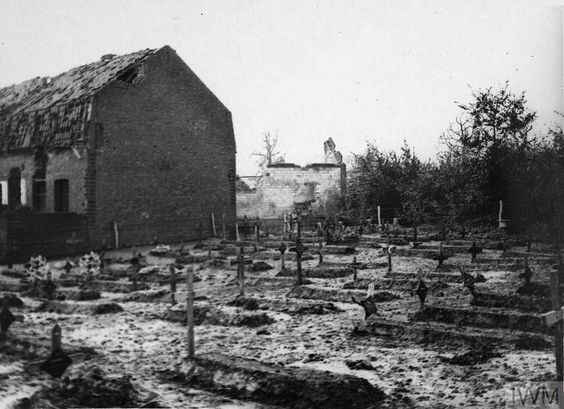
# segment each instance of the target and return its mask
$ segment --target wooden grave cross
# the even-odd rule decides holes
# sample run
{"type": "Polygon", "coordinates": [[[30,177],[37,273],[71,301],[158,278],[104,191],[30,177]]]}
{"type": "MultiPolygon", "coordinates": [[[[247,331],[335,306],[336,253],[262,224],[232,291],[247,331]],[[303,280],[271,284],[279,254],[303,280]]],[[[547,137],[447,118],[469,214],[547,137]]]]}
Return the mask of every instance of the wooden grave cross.
{"type": "Polygon", "coordinates": [[[304,252],[308,250],[308,247],[303,246],[300,239],[299,235],[298,234],[296,241],[296,245],[289,250],[296,253],[297,267],[297,282],[298,286],[303,284],[301,258],[304,252]]]}
{"type": "Polygon", "coordinates": [[[169,268],[170,276],[170,282],[171,298],[171,302],[173,305],[176,304],[175,295],[177,286],[176,283],[176,269],[175,267],[172,263],[169,268]]]}
{"type": "Polygon", "coordinates": [[[244,295],[245,291],[244,282],[245,279],[244,274],[246,264],[252,264],[252,260],[245,258],[244,253],[244,247],[240,247],[240,251],[235,263],[237,264],[237,275],[239,290],[240,295],[244,295]]]}
{"type": "Polygon", "coordinates": [[[135,256],[131,259],[132,269],[132,277],[131,275],[132,281],[132,291],[137,291],[138,284],[137,281],[138,276],[137,275],[138,273],[142,268],[140,261],[140,258],[141,254],[135,256]]]}
{"type": "Polygon", "coordinates": [[[262,223],[261,222],[259,218],[257,217],[254,224],[255,226],[256,243],[260,243],[260,227],[262,223]]]}
{"type": "Polygon", "coordinates": [[[354,256],[351,264],[350,265],[353,270],[353,280],[356,281],[357,279],[357,271],[362,265],[362,263],[357,262],[357,260],[356,256],[354,256]]]}
{"type": "Polygon", "coordinates": [[[471,255],[471,263],[475,263],[477,255],[477,254],[482,253],[482,247],[478,247],[476,244],[476,241],[472,241],[472,246],[468,249],[468,253],[472,254],[471,255]]]}
{"type": "Polygon", "coordinates": [[[388,239],[387,244],[387,254],[388,268],[388,272],[391,272],[392,270],[392,256],[391,247],[391,243],[390,239],[388,239]]]}
{"type": "Polygon", "coordinates": [[[222,213],[222,240],[225,241],[226,241],[226,227],[225,220],[226,216],[225,213],[222,213]]]}
{"type": "Polygon", "coordinates": [[[45,372],[54,377],[59,378],[63,375],[67,368],[72,364],[72,359],[62,350],[61,333],[61,327],[56,323],[52,330],[51,345],[51,353],[48,359],[41,364],[40,369],[45,372]]]}
{"type": "Polygon", "coordinates": [[[47,299],[52,300],[54,297],[57,286],[53,283],[51,273],[49,270],[46,275],[47,275],[46,279],[42,286],[42,289],[47,298],[47,299]]]}
{"type": "Polygon", "coordinates": [[[556,365],[557,382],[564,382],[564,309],[562,306],[562,295],[560,289],[560,274],[562,273],[563,265],[562,256],[559,256],[558,269],[551,272],[551,298],[553,310],[541,315],[546,325],[551,327],[554,326],[554,338],[556,365]]]}
{"type": "Polygon", "coordinates": [[[8,329],[15,320],[15,316],[10,312],[9,307],[9,300],[7,297],[3,297],[2,306],[0,310],[0,339],[3,339],[7,338],[8,329]]]}
{"type": "Polygon", "coordinates": [[[287,247],[283,241],[278,249],[281,254],[281,271],[284,271],[285,269],[285,253],[287,249],[287,247]]]}
{"type": "Polygon", "coordinates": [[[559,310],[552,311],[542,314],[541,316],[543,319],[546,326],[551,327],[555,325],[557,323],[564,320],[564,307],[563,307],[559,310]]]}
{"type": "Polygon", "coordinates": [[[194,267],[186,267],[186,278],[187,296],[186,300],[187,322],[187,352],[189,358],[193,358],[195,353],[194,330],[194,286],[193,273],[194,267]]]}

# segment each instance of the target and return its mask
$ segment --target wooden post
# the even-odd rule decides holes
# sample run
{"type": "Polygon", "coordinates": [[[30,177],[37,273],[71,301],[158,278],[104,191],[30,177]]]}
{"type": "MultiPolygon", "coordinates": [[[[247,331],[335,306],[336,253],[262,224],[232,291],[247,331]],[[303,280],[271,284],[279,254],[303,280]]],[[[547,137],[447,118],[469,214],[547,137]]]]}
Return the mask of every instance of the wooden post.
{"type": "Polygon", "coordinates": [[[118,225],[117,221],[114,221],[113,224],[114,230],[115,248],[115,249],[119,249],[119,236],[118,225]]]}
{"type": "Polygon", "coordinates": [[[286,215],[284,212],[283,219],[283,240],[285,240],[286,228],[287,219],[286,221],[286,215]]]}
{"type": "Polygon", "coordinates": [[[225,217],[225,213],[223,213],[222,216],[222,236],[224,242],[226,239],[226,232],[225,217]]]}
{"type": "Polygon", "coordinates": [[[238,225],[239,224],[235,223],[236,231],[236,241],[240,241],[239,230],[238,225]]]}
{"type": "Polygon", "coordinates": [[[296,254],[297,272],[296,270],[297,276],[297,285],[303,285],[302,267],[301,260],[303,254],[308,248],[302,245],[301,240],[301,218],[299,215],[297,218],[297,230],[296,243],[295,247],[291,248],[290,250],[295,252],[296,254]]]}
{"type": "Polygon", "coordinates": [[[212,225],[214,237],[217,237],[217,232],[216,230],[215,217],[213,212],[211,215],[212,223],[212,225]]]}
{"type": "Polygon", "coordinates": [[[186,267],[187,293],[187,346],[188,358],[194,358],[194,300],[193,275],[193,266],[186,267]]]}
{"type": "MultiPolygon", "coordinates": [[[[563,363],[564,336],[564,323],[562,319],[555,324],[554,335],[557,378],[557,382],[563,382],[564,379],[563,374],[564,361],[563,363]]],[[[551,271],[551,293],[552,307],[554,311],[559,311],[562,307],[562,301],[561,299],[562,295],[560,289],[560,275],[564,267],[563,264],[562,257],[560,254],[558,262],[558,267],[557,271],[551,271]]]]}
{"type": "Polygon", "coordinates": [[[392,270],[392,262],[391,247],[391,243],[389,239],[388,240],[388,244],[387,248],[388,256],[387,254],[388,264],[388,272],[391,272],[392,270]]]}
{"type": "Polygon", "coordinates": [[[381,209],[379,205],[377,208],[378,220],[378,224],[380,228],[382,224],[381,221],[381,209]]]}
{"type": "Polygon", "coordinates": [[[279,246],[279,250],[281,254],[281,271],[285,271],[285,253],[287,249],[286,245],[282,241],[280,248],[279,246]]]}
{"type": "Polygon", "coordinates": [[[244,274],[245,264],[244,251],[244,247],[240,247],[240,252],[237,259],[237,272],[239,287],[239,294],[244,297],[245,291],[245,285],[244,281],[245,279],[244,274]]]}
{"type": "Polygon", "coordinates": [[[353,280],[356,281],[357,279],[357,260],[355,255],[353,258],[352,266],[353,270],[353,280]]]}
{"type": "Polygon", "coordinates": [[[172,263],[169,268],[170,274],[170,282],[171,298],[171,302],[173,305],[176,304],[175,296],[176,290],[176,271],[175,267],[172,263]]]}
{"type": "Polygon", "coordinates": [[[499,213],[498,220],[500,221],[502,220],[503,206],[503,202],[501,199],[499,202],[499,213]]]}

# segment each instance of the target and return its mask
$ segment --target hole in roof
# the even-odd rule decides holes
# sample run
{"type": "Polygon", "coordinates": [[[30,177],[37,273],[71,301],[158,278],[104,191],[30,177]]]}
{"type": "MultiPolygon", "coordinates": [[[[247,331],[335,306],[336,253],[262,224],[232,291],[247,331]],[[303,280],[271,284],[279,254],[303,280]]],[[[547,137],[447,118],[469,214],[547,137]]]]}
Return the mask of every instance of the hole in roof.
{"type": "Polygon", "coordinates": [[[138,74],[138,70],[136,67],[132,67],[123,71],[117,76],[117,80],[131,84],[133,84],[134,80],[137,78],[138,74]]]}

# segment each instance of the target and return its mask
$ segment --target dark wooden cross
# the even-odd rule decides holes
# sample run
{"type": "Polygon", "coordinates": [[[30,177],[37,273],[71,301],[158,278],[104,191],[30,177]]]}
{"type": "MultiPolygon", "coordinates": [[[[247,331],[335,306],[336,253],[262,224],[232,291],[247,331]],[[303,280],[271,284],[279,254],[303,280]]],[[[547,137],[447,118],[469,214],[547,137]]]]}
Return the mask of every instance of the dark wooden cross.
{"type": "Polygon", "coordinates": [[[353,280],[356,281],[357,279],[357,271],[360,266],[362,266],[362,263],[358,263],[357,260],[356,256],[354,256],[351,264],[350,265],[353,270],[353,280]]]}
{"type": "Polygon", "coordinates": [[[284,271],[285,269],[285,253],[287,249],[287,247],[283,241],[278,249],[281,254],[281,271],[284,271]]]}
{"type": "Polygon", "coordinates": [[[260,241],[260,227],[262,223],[261,222],[259,218],[257,217],[254,224],[255,225],[255,229],[256,241],[258,244],[260,241]]]}
{"type": "Polygon", "coordinates": [[[57,324],[52,328],[51,347],[51,353],[48,359],[40,365],[40,369],[45,372],[54,377],[59,378],[63,375],[66,370],[72,363],[72,359],[63,351],[62,346],[61,335],[62,331],[60,326],[57,324]]]}
{"type": "Polygon", "coordinates": [[[240,247],[240,251],[238,256],[236,260],[237,268],[237,276],[240,296],[245,294],[245,283],[244,285],[245,276],[244,278],[245,266],[247,264],[252,264],[252,260],[245,258],[244,251],[244,247],[240,247]]]}
{"type": "Polygon", "coordinates": [[[226,216],[225,213],[222,213],[222,240],[225,241],[226,241],[226,225],[225,220],[226,216]]]}
{"type": "Polygon", "coordinates": [[[15,320],[14,315],[10,312],[9,307],[9,301],[8,297],[4,297],[2,302],[2,306],[0,310],[0,339],[4,339],[7,338],[8,329],[15,320]]]}
{"type": "Polygon", "coordinates": [[[530,281],[532,277],[533,272],[530,268],[528,263],[528,259],[529,258],[525,257],[524,262],[524,272],[518,276],[521,278],[524,278],[524,286],[527,287],[530,285],[530,281]]]}
{"type": "Polygon", "coordinates": [[[564,378],[564,358],[563,354],[564,344],[564,309],[562,306],[562,301],[560,287],[560,274],[564,268],[561,254],[559,257],[558,269],[551,272],[551,297],[553,310],[541,315],[546,325],[551,327],[554,326],[554,337],[556,364],[557,376],[556,382],[563,382],[564,378]]]}
{"type": "Polygon", "coordinates": [[[388,239],[387,244],[387,254],[388,268],[388,272],[391,272],[392,270],[392,256],[391,247],[391,243],[390,239],[388,239]]]}
{"type": "Polygon", "coordinates": [[[443,242],[440,242],[439,247],[439,253],[434,255],[433,255],[432,259],[439,262],[438,263],[437,269],[441,267],[442,267],[444,261],[451,257],[448,256],[448,255],[443,252],[443,242]]]}
{"type": "Polygon", "coordinates": [[[510,247],[505,241],[505,239],[502,239],[502,254],[505,255],[505,254],[510,248],[510,247]]]}
{"type": "Polygon", "coordinates": [[[418,277],[414,288],[413,293],[419,297],[420,301],[420,308],[423,309],[424,307],[425,300],[428,292],[428,288],[424,281],[422,277],[418,277]]]}
{"type": "MultiPolygon", "coordinates": [[[[301,259],[303,254],[308,250],[308,247],[303,246],[300,239],[298,234],[296,241],[296,245],[289,250],[296,253],[297,269],[297,285],[303,285],[302,268],[301,259]]],[[[299,232],[299,227],[298,230],[299,232]]]]}
{"type": "Polygon", "coordinates": [[[72,264],[68,258],[67,258],[66,262],[64,266],[64,269],[68,275],[70,273],[73,267],[72,264]]]}
{"type": "Polygon", "coordinates": [[[137,275],[140,270],[141,270],[140,255],[136,255],[131,259],[132,269],[132,277],[131,275],[132,283],[132,289],[133,291],[137,291],[137,275]]]}
{"type": "Polygon", "coordinates": [[[176,282],[176,269],[175,267],[172,263],[169,268],[170,276],[170,282],[171,298],[171,302],[173,305],[176,304],[175,295],[177,287],[176,282]]]}
{"type": "Polygon", "coordinates": [[[56,286],[52,281],[50,272],[49,271],[47,279],[42,283],[42,288],[44,295],[45,293],[46,298],[50,300],[54,298],[55,292],[57,287],[56,286]]]}
{"type": "Polygon", "coordinates": [[[476,244],[476,241],[472,241],[472,246],[468,249],[468,253],[472,254],[471,255],[471,263],[475,263],[477,255],[477,254],[482,253],[483,250],[482,247],[478,247],[476,244]]]}
{"type": "Polygon", "coordinates": [[[458,268],[462,275],[463,281],[464,286],[467,287],[470,292],[474,298],[476,298],[475,283],[475,278],[470,274],[465,271],[462,267],[462,266],[458,265],[458,268]]]}

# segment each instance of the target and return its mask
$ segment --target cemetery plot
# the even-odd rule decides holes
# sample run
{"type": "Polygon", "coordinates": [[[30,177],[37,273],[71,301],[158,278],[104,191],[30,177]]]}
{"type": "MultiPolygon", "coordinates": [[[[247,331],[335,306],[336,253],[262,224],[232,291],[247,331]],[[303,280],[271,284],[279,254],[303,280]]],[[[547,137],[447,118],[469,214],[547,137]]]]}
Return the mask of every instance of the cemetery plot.
{"type": "MultiPolygon", "coordinates": [[[[320,245],[315,240],[286,242],[283,253],[280,238],[258,243],[219,243],[215,241],[111,252],[97,258],[89,253],[82,265],[79,258],[51,262],[51,277],[41,270],[35,280],[28,274],[0,274],[0,285],[27,280],[28,292],[9,299],[10,311],[17,319],[4,318],[7,338],[0,340],[0,355],[22,370],[16,374],[3,376],[0,362],[0,407],[21,383],[40,385],[26,393],[38,406],[113,405],[182,407],[217,407],[223,404],[259,408],[261,404],[285,407],[343,407],[341,403],[354,395],[358,407],[440,407],[447,399],[456,406],[475,398],[472,386],[481,383],[484,370],[493,378],[515,373],[530,379],[543,377],[554,362],[552,329],[545,322],[560,319],[547,302],[550,287],[547,270],[541,266],[547,255],[528,255],[528,264],[532,273],[528,281],[523,257],[502,257],[502,250],[489,250],[485,244],[473,263],[468,251],[473,241],[462,242],[454,248],[443,242],[443,254],[448,256],[439,270],[440,241],[425,242],[412,250],[404,241],[361,237],[352,255],[349,245],[320,245]],[[56,380],[40,369],[51,355],[51,332],[56,322],[62,329],[62,350],[72,362],[61,375],[69,377],[69,386],[80,400],[66,400],[56,380]],[[195,360],[186,360],[187,273],[193,275],[195,360]],[[127,390],[128,401],[119,400],[115,390],[127,390]],[[298,285],[298,259],[301,264],[302,285],[298,285]],[[56,287],[49,293],[49,280],[56,287]],[[441,397],[432,390],[446,391],[441,397]],[[458,269],[459,264],[473,282],[458,269]],[[201,376],[189,376],[195,369],[201,376]]],[[[52,368],[62,368],[66,360],[56,356],[52,368]]],[[[488,407],[487,402],[478,399],[467,407],[488,407]]],[[[23,267],[15,266],[14,271],[26,271],[23,267]]]]}

